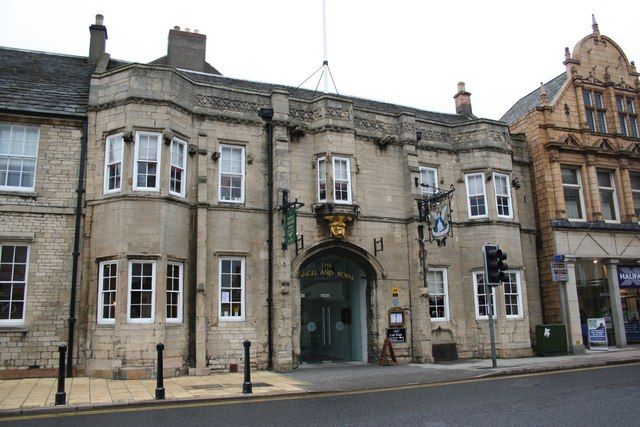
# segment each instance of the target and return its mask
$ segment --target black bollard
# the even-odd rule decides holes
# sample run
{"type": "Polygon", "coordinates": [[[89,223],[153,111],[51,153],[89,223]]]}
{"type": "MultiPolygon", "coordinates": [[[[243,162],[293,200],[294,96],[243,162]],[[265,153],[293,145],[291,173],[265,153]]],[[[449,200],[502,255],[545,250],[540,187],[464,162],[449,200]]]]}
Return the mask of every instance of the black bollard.
{"type": "Polygon", "coordinates": [[[252,343],[248,340],[243,341],[244,349],[244,374],[243,391],[242,389],[243,394],[247,394],[252,393],[252,385],[250,377],[250,355],[249,350],[252,343]]]}
{"type": "Polygon", "coordinates": [[[156,345],[157,353],[157,385],[155,393],[156,395],[156,400],[165,400],[165,391],[163,381],[164,383],[163,372],[163,354],[164,346],[161,342],[156,345]]]}
{"type": "Polygon", "coordinates": [[[57,392],[55,396],[55,405],[62,405],[66,404],[65,379],[65,354],[67,348],[65,344],[61,344],[58,348],[59,352],[59,360],[58,381],[58,385],[57,392]]]}

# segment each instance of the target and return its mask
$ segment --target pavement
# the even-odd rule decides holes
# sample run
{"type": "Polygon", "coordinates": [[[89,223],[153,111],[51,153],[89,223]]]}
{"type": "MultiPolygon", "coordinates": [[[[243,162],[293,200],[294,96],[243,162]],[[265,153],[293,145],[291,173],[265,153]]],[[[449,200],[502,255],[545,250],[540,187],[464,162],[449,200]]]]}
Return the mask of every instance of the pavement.
{"type": "Polygon", "coordinates": [[[296,370],[286,373],[277,373],[265,371],[253,371],[251,375],[253,394],[242,394],[244,377],[242,373],[217,373],[206,376],[184,376],[166,379],[164,383],[166,400],[155,400],[156,380],[113,380],[83,377],[68,378],[65,383],[67,401],[66,405],[54,405],[58,381],[54,378],[37,378],[0,380],[0,418],[23,414],[27,415],[121,408],[133,408],[137,406],[159,406],[169,404],[203,403],[209,401],[246,399],[282,396],[301,396],[313,393],[330,393],[380,389],[442,383],[498,376],[522,374],[640,362],[640,345],[631,345],[623,349],[611,348],[607,351],[587,350],[586,354],[506,359],[498,359],[496,368],[492,367],[492,359],[468,359],[432,364],[408,364],[396,366],[381,366],[356,362],[313,365],[302,365],[296,370]]]}

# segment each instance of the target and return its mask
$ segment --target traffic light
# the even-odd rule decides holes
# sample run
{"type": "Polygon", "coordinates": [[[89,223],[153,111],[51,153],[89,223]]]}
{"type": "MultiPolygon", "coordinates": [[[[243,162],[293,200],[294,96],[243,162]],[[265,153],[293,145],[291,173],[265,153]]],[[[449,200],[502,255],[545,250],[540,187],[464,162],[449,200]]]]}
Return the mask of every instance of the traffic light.
{"type": "Polygon", "coordinates": [[[487,276],[487,284],[493,284],[502,283],[505,278],[504,272],[509,268],[507,264],[503,262],[507,259],[507,253],[501,250],[498,245],[492,245],[488,244],[483,246],[484,252],[485,264],[487,276]]]}

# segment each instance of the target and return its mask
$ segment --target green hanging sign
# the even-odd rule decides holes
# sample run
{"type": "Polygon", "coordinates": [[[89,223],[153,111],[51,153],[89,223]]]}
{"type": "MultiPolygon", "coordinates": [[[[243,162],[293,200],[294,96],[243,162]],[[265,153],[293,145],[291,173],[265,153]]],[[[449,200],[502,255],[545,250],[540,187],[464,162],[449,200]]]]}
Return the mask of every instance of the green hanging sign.
{"type": "Polygon", "coordinates": [[[285,238],[284,245],[287,246],[295,243],[297,239],[297,211],[294,209],[288,209],[284,216],[284,220],[285,238]]]}

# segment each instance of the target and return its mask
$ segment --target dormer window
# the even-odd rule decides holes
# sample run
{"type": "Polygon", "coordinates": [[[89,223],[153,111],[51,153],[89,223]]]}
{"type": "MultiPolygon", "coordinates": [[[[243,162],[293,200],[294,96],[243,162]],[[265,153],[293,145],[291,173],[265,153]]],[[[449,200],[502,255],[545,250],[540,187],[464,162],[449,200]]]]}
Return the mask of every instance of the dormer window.
{"type": "Polygon", "coordinates": [[[607,127],[605,114],[606,110],[604,106],[602,94],[598,92],[587,90],[583,90],[583,95],[585,108],[586,118],[589,128],[592,132],[607,133],[607,127]]]}

